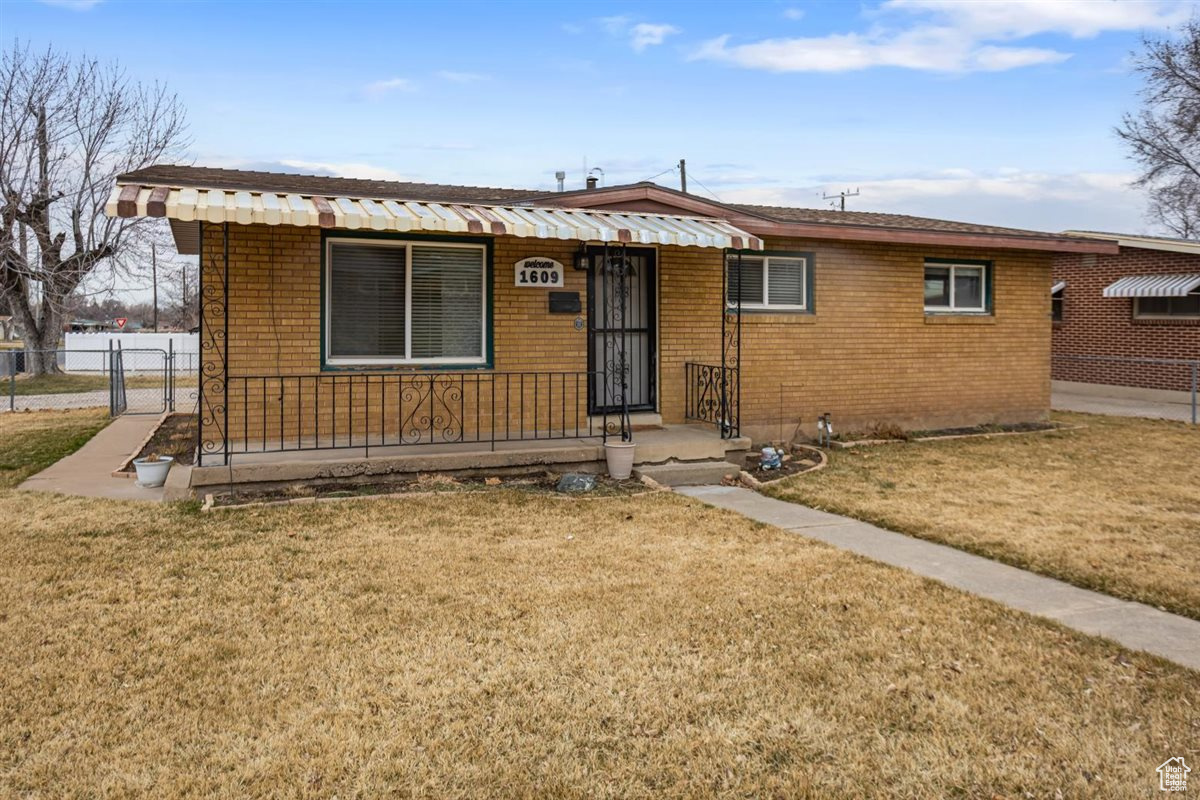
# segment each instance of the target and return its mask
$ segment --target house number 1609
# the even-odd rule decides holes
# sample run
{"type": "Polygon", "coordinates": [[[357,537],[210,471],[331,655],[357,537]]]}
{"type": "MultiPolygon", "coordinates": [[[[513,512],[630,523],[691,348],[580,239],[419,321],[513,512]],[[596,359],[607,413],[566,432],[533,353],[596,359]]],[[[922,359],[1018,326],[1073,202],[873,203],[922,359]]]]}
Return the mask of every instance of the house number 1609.
{"type": "Polygon", "coordinates": [[[564,272],[562,264],[552,259],[535,257],[530,257],[515,263],[515,286],[520,287],[563,287],[564,272]]]}

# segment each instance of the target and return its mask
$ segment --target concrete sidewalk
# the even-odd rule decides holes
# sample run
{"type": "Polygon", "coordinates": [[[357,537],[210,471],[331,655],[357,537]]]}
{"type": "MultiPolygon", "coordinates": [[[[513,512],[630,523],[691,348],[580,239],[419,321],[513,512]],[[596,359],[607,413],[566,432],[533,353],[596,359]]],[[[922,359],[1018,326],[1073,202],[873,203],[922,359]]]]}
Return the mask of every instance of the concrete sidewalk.
{"type": "Polygon", "coordinates": [[[121,466],[124,461],[144,440],[160,418],[156,415],[123,415],[113,421],[78,450],[20,484],[19,489],[81,496],[131,500],[162,501],[164,488],[141,488],[133,478],[112,477],[110,473],[121,466]]]}
{"type": "Polygon", "coordinates": [[[675,489],[679,493],[743,515],[918,574],[1032,614],[1051,619],[1084,633],[1105,637],[1133,650],[1142,650],[1190,668],[1200,670],[1200,622],[1164,612],[1143,604],[1121,600],[948,547],[879,528],[867,523],[770,498],[744,488],[721,486],[694,486],[675,489]]]}

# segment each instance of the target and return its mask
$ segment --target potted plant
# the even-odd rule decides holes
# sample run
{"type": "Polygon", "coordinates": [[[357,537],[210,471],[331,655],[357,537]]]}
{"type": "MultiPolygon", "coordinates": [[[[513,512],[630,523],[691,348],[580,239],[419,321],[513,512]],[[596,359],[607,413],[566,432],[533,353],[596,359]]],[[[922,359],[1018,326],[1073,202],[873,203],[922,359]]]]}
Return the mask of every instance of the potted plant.
{"type": "Polygon", "coordinates": [[[151,488],[163,486],[174,459],[169,456],[161,456],[153,452],[143,458],[135,459],[133,463],[135,467],[139,486],[151,488]]]}
{"type": "Polygon", "coordinates": [[[634,460],[635,444],[631,441],[611,440],[604,443],[605,454],[608,472],[610,477],[616,480],[624,480],[630,477],[634,460]]]}

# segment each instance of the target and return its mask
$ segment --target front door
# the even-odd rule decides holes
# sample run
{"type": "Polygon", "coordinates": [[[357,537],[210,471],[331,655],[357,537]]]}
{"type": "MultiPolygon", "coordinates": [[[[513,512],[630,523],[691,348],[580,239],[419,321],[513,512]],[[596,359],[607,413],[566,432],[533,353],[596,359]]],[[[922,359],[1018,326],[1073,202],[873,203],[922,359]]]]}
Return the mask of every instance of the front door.
{"type": "Polygon", "coordinates": [[[606,256],[604,248],[589,248],[588,312],[590,389],[589,396],[589,414],[614,413],[622,410],[621,394],[623,382],[628,410],[633,411],[654,411],[656,406],[656,352],[655,251],[651,249],[608,247],[606,256]]]}

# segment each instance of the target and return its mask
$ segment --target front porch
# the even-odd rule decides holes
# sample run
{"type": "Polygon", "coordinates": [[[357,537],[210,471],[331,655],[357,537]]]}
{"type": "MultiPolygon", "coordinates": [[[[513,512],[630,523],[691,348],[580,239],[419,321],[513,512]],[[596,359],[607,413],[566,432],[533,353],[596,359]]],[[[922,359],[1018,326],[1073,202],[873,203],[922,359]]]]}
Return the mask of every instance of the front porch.
{"type": "MultiPolygon", "coordinates": [[[[200,495],[209,487],[252,484],[263,487],[294,483],[362,483],[404,479],[424,473],[448,472],[469,475],[494,475],[520,473],[543,467],[558,472],[603,472],[605,459],[602,436],[575,436],[571,437],[431,443],[422,445],[390,444],[322,449],[296,447],[265,451],[236,453],[214,465],[215,458],[191,470],[191,490],[200,495]]],[[[635,466],[709,463],[718,464],[747,451],[752,443],[744,436],[723,437],[714,426],[699,424],[676,424],[636,431],[635,466]]]]}

